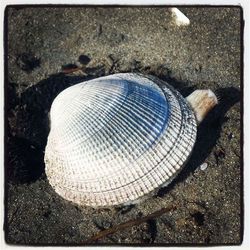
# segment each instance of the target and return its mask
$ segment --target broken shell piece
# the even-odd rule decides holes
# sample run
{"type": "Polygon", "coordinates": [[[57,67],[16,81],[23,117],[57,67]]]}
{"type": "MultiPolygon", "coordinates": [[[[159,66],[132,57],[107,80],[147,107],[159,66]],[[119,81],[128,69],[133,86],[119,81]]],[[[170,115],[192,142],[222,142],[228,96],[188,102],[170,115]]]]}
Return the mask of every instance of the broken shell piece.
{"type": "Polygon", "coordinates": [[[195,113],[198,123],[200,123],[211,109],[217,104],[218,104],[218,100],[216,96],[212,91],[208,89],[209,90],[196,90],[193,92],[186,98],[187,100],[190,104],[192,108],[195,113]]]}
{"type": "Polygon", "coordinates": [[[190,20],[177,8],[171,8],[172,15],[175,20],[175,24],[178,26],[185,26],[190,24],[190,20]]]}

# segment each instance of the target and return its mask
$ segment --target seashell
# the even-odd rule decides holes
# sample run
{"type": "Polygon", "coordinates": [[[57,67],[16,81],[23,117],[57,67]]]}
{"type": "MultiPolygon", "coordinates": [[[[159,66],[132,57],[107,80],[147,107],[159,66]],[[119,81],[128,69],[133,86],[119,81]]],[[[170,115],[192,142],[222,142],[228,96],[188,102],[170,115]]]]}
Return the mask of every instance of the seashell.
{"type": "Polygon", "coordinates": [[[172,8],[170,9],[176,25],[179,26],[186,26],[190,24],[190,20],[177,8],[172,8]]]}
{"type": "Polygon", "coordinates": [[[196,117],[201,120],[204,116],[217,102],[215,95],[209,90],[205,92],[196,91],[185,100],[179,93],[166,83],[154,78],[137,74],[124,73],[111,75],[80,83],[63,90],[55,99],[50,110],[51,126],[45,153],[46,174],[51,185],[59,195],[66,199],[81,205],[98,206],[109,206],[136,202],[139,198],[156,190],[160,187],[169,183],[182,169],[192,150],[196,139],[197,125],[196,117]],[[208,104],[201,106],[207,98],[208,104]]]}

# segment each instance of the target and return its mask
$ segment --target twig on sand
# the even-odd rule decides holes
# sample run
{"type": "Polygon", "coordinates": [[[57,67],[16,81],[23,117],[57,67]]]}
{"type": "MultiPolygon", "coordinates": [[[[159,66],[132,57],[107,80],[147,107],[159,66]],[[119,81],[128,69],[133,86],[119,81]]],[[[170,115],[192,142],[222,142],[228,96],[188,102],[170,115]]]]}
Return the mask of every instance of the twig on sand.
{"type": "Polygon", "coordinates": [[[177,209],[175,205],[171,205],[171,206],[163,208],[155,212],[143,217],[135,219],[130,220],[126,222],[122,223],[110,228],[104,230],[99,232],[98,233],[87,240],[82,243],[84,244],[90,244],[95,242],[98,240],[107,236],[123,229],[134,226],[139,225],[150,220],[160,216],[167,212],[177,209]]]}

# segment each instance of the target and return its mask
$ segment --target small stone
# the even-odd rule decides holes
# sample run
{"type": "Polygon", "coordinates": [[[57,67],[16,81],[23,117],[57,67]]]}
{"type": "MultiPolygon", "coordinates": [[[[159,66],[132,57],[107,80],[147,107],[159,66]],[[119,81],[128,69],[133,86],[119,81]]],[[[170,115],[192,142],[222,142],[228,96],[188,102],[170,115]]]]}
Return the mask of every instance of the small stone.
{"type": "Polygon", "coordinates": [[[83,65],[87,65],[91,60],[87,55],[80,55],[78,59],[81,64],[83,65]]]}
{"type": "Polygon", "coordinates": [[[203,171],[208,167],[208,163],[204,162],[204,163],[200,165],[200,169],[203,171]]]}
{"type": "Polygon", "coordinates": [[[231,140],[234,138],[234,134],[232,133],[231,132],[228,136],[228,139],[231,140]]]}

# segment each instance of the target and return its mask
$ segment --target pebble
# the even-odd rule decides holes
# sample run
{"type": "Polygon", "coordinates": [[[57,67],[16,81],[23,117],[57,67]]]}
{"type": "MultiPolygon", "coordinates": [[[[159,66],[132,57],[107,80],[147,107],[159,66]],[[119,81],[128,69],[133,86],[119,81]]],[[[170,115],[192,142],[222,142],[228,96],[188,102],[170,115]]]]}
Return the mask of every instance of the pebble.
{"type": "Polygon", "coordinates": [[[91,60],[87,55],[80,55],[78,59],[81,64],[83,65],[87,65],[91,60]]]}
{"type": "Polygon", "coordinates": [[[228,136],[229,141],[230,140],[234,138],[234,134],[232,133],[231,132],[228,136]]]}
{"type": "Polygon", "coordinates": [[[190,21],[179,9],[175,8],[171,8],[171,11],[175,21],[175,24],[178,26],[185,26],[190,24],[190,21]]]}
{"type": "Polygon", "coordinates": [[[203,171],[208,167],[208,163],[204,162],[204,163],[200,165],[200,169],[203,171]]]}

